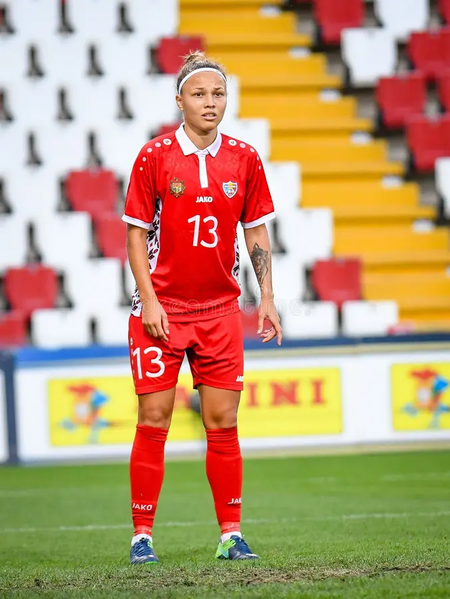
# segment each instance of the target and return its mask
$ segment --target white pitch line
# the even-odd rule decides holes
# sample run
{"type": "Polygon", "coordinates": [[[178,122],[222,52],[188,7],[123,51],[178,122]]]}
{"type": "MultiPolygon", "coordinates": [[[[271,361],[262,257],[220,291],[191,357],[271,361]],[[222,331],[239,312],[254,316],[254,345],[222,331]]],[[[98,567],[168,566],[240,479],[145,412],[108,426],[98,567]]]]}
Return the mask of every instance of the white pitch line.
{"type": "Polygon", "coordinates": [[[381,479],[383,481],[405,481],[424,480],[441,479],[445,479],[450,478],[450,471],[446,471],[444,472],[435,472],[413,473],[389,474],[382,476],[381,479]]]}
{"type": "MultiPolygon", "coordinates": [[[[449,516],[450,511],[441,511],[437,512],[413,512],[391,513],[379,513],[347,514],[332,516],[323,516],[299,518],[273,519],[243,519],[242,524],[277,524],[295,522],[309,521],[313,522],[328,521],[363,520],[378,519],[394,519],[415,518],[419,517],[430,518],[449,516]]],[[[32,533],[49,532],[84,532],[110,530],[132,529],[131,522],[127,523],[104,525],[91,524],[82,526],[66,526],[34,528],[8,528],[0,529],[0,534],[32,533]]],[[[188,527],[216,525],[216,520],[211,520],[207,521],[190,521],[168,522],[158,523],[156,527],[188,527]]]]}

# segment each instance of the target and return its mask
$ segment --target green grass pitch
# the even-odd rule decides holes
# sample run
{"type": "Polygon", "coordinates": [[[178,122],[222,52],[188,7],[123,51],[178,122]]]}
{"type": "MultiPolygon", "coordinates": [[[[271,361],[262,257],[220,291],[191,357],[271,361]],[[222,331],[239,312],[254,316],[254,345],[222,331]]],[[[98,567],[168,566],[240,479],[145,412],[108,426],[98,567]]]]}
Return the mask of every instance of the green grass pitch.
{"type": "Polygon", "coordinates": [[[355,599],[368,598],[450,598],[450,464],[448,451],[335,456],[252,459],[245,460],[243,531],[252,549],[263,557],[258,562],[232,563],[213,560],[219,536],[202,461],[169,462],[153,535],[161,565],[130,567],[128,561],[131,534],[127,464],[12,468],[0,469],[0,597],[155,597],[159,598],[192,597],[267,597],[355,599]]]}

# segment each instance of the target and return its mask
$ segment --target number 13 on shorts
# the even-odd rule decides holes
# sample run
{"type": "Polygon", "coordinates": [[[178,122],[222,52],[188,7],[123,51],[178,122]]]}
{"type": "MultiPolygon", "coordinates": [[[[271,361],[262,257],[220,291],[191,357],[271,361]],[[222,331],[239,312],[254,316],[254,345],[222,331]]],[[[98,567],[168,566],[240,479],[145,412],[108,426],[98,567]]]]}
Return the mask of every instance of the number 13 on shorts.
{"type": "Polygon", "coordinates": [[[160,377],[165,371],[165,365],[162,359],[163,352],[159,347],[151,346],[143,349],[143,354],[145,355],[149,354],[150,362],[158,367],[157,371],[153,372],[146,370],[143,372],[142,366],[141,349],[139,346],[132,351],[132,363],[135,359],[138,380],[142,380],[144,377],[153,378],[160,377]],[[154,357],[151,357],[153,352],[154,357]]]}

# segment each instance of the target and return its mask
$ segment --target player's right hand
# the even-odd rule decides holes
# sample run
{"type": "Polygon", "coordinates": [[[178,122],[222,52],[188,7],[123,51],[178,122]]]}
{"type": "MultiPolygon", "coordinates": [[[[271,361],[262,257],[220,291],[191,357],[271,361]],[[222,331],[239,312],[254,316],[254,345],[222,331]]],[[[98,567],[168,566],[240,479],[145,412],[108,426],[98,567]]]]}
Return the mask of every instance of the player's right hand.
{"type": "Polygon", "coordinates": [[[142,322],[145,329],[150,335],[157,339],[168,341],[169,329],[169,324],[167,315],[164,309],[156,298],[152,299],[149,299],[142,301],[142,322]]]}

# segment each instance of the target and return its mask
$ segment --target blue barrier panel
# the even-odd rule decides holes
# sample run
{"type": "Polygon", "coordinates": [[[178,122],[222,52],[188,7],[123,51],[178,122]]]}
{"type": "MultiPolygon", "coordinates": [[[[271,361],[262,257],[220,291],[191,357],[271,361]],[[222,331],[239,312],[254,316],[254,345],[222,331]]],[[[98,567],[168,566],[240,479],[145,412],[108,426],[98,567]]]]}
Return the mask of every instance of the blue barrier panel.
{"type": "Polygon", "coordinates": [[[17,433],[15,407],[14,384],[14,379],[15,357],[13,353],[6,351],[0,351],[0,371],[2,375],[3,383],[3,388],[0,394],[0,399],[4,397],[4,405],[0,407],[0,420],[6,419],[4,423],[0,421],[0,426],[5,433],[6,457],[5,462],[11,464],[18,463],[17,442],[17,433]]]}

